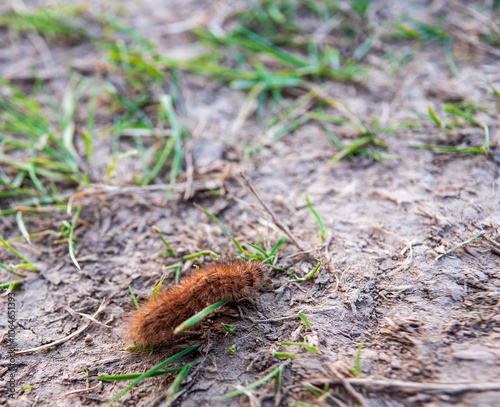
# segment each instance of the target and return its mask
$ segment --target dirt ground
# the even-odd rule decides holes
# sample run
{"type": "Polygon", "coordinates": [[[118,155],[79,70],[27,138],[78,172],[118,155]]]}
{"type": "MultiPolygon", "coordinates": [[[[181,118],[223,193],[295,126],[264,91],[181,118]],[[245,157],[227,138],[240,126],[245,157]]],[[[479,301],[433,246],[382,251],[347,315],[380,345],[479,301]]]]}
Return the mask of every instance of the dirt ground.
{"type": "MultiPolygon", "coordinates": [[[[341,98],[357,116],[371,123],[376,117],[382,127],[410,121],[427,114],[420,128],[410,127],[380,135],[391,157],[378,160],[364,156],[346,157],[332,166],[328,163],[338,151],[316,122],[311,121],[251,154],[247,147],[262,144],[264,130],[252,115],[235,134],[231,129],[246,98],[246,93],[186,72],[181,73],[182,92],[190,107],[189,122],[192,137],[187,141],[184,167],[168,203],[163,200],[169,180],[167,172],[147,188],[137,187],[132,176],[141,167],[136,156],[119,161],[109,186],[103,183],[112,147],[112,138],[104,135],[96,140],[93,186],[67,187],[67,194],[75,194],[72,204],[84,207],[75,231],[78,271],[69,256],[67,244],[58,244],[52,235],[32,243],[18,242],[14,245],[40,268],[16,288],[18,329],[16,339],[20,351],[64,338],[90,321],[78,313],[93,315],[104,300],[105,308],[92,325],[76,338],[41,351],[17,356],[18,399],[7,400],[5,381],[0,382],[0,405],[100,406],[127,386],[126,382],[98,382],[95,376],[143,372],[190,345],[202,346],[174,364],[196,361],[172,404],[179,406],[335,405],[344,406],[500,406],[500,224],[499,145],[500,111],[497,99],[487,82],[500,89],[500,65],[498,55],[463,44],[454,49],[459,76],[452,74],[440,46],[424,46],[413,60],[395,73],[375,50],[363,60],[370,68],[368,78],[361,83],[330,81],[324,95],[341,98]],[[129,353],[125,320],[134,307],[128,288],[132,288],[139,301],[146,301],[165,271],[165,285],[174,283],[174,270],[163,270],[187,254],[209,249],[223,256],[234,256],[237,249],[218,226],[194,205],[199,205],[220,219],[239,242],[260,242],[269,250],[285,234],[240,181],[240,170],[249,175],[263,199],[300,242],[301,250],[288,239],[279,251],[275,269],[268,266],[268,279],[252,303],[245,301],[220,308],[189,333],[149,356],[147,352],[129,353]],[[490,130],[490,151],[486,154],[458,153],[411,148],[416,144],[443,144],[463,147],[480,146],[484,138],[483,127],[466,125],[446,134],[428,119],[428,106],[457,100],[487,107],[475,117],[490,130]],[[254,382],[284,364],[279,393],[274,378],[238,397],[214,403],[213,399],[254,382]],[[317,223],[306,203],[305,193],[322,219],[328,235],[326,241],[319,239],[317,223]],[[159,228],[178,256],[159,254],[165,247],[152,226],[159,228]],[[304,341],[317,345],[318,353],[278,343],[304,341]],[[446,384],[433,391],[407,388],[413,383],[446,384]],[[315,267],[319,260],[323,261],[314,278],[296,282],[315,267]],[[279,359],[273,351],[297,353],[296,359],[279,359]],[[498,385],[495,391],[473,388],[472,384],[498,385]],[[359,376],[352,374],[361,342],[359,376]],[[236,325],[234,336],[225,331],[220,324],[236,325]],[[312,328],[307,330],[297,313],[305,314],[312,328]],[[486,233],[461,247],[450,249],[482,232],[486,233]],[[391,386],[376,386],[376,380],[388,380],[391,386]],[[462,384],[461,390],[451,391],[451,384],[462,384]],[[35,386],[22,392],[21,386],[35,386]]],[[[173,24],[182,20],[204,23],[229,10],[249,8],[249,2],[144,1],[127,3],[126,17],[131,25],[170,55],[188,56],[197,52],[190,32],[171,33],[173,24]]],[[[26,92],[34,84],[27,78],[33,66],[44,69],[35,46],[24,36],[13,38],[6,28],[0,32],[0,73],[26,92]]],[[[166,395],[176,373],[143,381],[114,404],[128,406],[167,405],[166,395]]],[[[103,56],[85,42],[51,44],[54,66],[94,66],[103,56]]],[[[412,1],[398,4],[375,2],[376,13],[445,13],[449,19],[470,21],[446,1],[412,1]]],[[[61,220],[72,218],[64,213],[52,217],[24,216],[30,232],[60,229],[61,220]]],[[[8,239],[19,236],[15,215],[1,216],[1,237],[8,239]]],[[[184,263],[180,276],[195,273],[195,267],[212,261],[209,255],[184,263]]],[[[46,79],[55,90],[68,79],[61,74],[46,79]]],[[[340,126],[336,130],[346,141],[356,139],[351,129],[340,126]]],[[[2,247],[0,258],[5,263],[17,259],[2,247]]],[[[130,149],[134,141],[123,136],[119,151],[130,149]]],[[[105,130],[110,124],[97,114],[96,129],[105,130]]],[[[14,199],[0,199],[1,209],[13,207],[14,199]]],[[[25,7],[39,7],[44,2],[25,1],[25,7]]],[[[6,357],[1,358],[0,370],[5,373],[6,357]]],[[[10,278],[7,272],[0,270],[3,280],[10,278]]],[[[485,2],[467,2],[472,8],[485,2]]],[[[4,332],[6,317],[0,323],[4,332]]]]}

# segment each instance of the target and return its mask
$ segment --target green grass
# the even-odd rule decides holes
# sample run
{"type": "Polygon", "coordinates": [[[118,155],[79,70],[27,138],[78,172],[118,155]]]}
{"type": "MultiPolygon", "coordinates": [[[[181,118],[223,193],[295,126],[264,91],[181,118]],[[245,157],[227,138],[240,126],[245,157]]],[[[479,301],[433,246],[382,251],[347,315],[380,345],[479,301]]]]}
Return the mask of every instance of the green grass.
{"type": "Polygon", "coordinates": [[[131,295],[133,302],[136,308],[137,309],[141,308],[140,307],[134,294],[131,287],[129,285],[129,291],[131,295]]]}
{"type": "Polygon", "coordinates": [[[267,375],[251,384],[246,386],[243,388],[216,398],[215,397],[214,401],[220,401],[235,397],[241,394],[254,388],[258,387],[267,381],[276,376],[280,376],[286,364],[282,364],[267,375]]]}
{"type": "Polygon", "coordinates": [[[187,328],[193,326],[199,322],[205,317],[214,311],[221,306],[224,305],[232,300],[231,298],[226,298],[211,305],[207,307],[198,313],[191,317],[175,328],[174,333],[177,334],[181,332],[187,328]]]}
{"type": "MultiPolygon", "coordinates": [[[[242,127],[249,116],[254,113],[264,129],[264,147],[295,131],[309,121],[310,117],[302,113],[311,107],[324,105],[324,98],[318,97],[318,92],[310,88],[320,88],[332,81],[361,81],[365,74],[364,68],[350,60],[343,60],[337,49],[321,46],[313,42],[302,44],[293,37],[301,35],[294,22],[284,16],[296,19],[298,10],[306,3],[318,19],[326,11],[332,15],[341,9],[334,6],[325,9],[314,7],[314,2],[295,1],[291,2],[254,2],[249,11],[239,15],[232,30],[224,34],[198,29],[194,30],[205,47],[209,48],[210,52],[191,60],[180,61],[164,57],[159,60],[170,68],[176,68],[205,76],[212,80],[220,81],[248,93],[247,99],[241,108],[233,128],[233,132],[242,127]],[[300,94],[290,106],[289,97],[290,89],[300,94]]],[[[263,146],[257,146],[257,150],[263,146]]]]}
{"type": "Polygon", "coordinates": [[[245,244],[255,251],[251,252],[249,248],[245,249],[241,243],[237,241],[233,235],[221,220],[198,205],[194,205],[207,216],[212,221],[220,226],[223,232],[234,244],[238,250],[237,256],[247,261],[259,261],[265,264],[269,264],[274,268],[280,269],[279,267],[275,267],[273,263],[276,258],[278,251],[288,238],[284,237],[280,238],[276,244],[268,251],[261,246],[248,242],[245,244]]]}
{"type": "Polygon", "coordinates": [[[32,271],[37,271],[37,267],[29,260],[17,250],[8,242],[0,236],[0,240],[1,246],[3,246],[11,252],[17,257],[22,260],[22,263],[20,264],[8,266],[6,264],[0,263],[0,268],[1,268],[19,277],[26,278],[24,277],[28,277],[17,270],[22,269],[26,269],[32,271]]]}
{"type": "Polygon", "coordinates": [[[306,193],[305,198],[308,206],[311,212],[315,218],[319,228],[320,236],[320,238],[323,242],[326,238],[326,230],[321,218],[317,212],[312,205],[306,193]]]}
{"type": "Polygon", "coordinates": [[[294,400],[294,405],[298,407],[319,407],[321,406],[305,403],[301,402],[296,400],[295,402],[294,400]]]}
{"type": "MultiPolygon", "coordinates": [[[[125,381],[134,380],[140,377],[144,373],[131,373],[127,374],[110,375],[102,376],[98,376],[95,378],[96,380],[113,382],[114,381],[125,381]]],[[[162,370],[155,372],[148,377],[155,377],[163,375],[174,372],[180,371],[184,367],[171,368],[173,369],[162,370]]]]}
{"type": "MultiPolygon", "coordinates": [[[[165,196],[167,200],[181,171],[184,143],[189,136],[187,111],[182,98],[178,75],[159,62],[156,47],[136,32],[114,18],[92,14],[85,7],[41,7],[31,12],[12,11],[0,17],[0,27],[4,27],[16,36],[26,32],[33,32],[43,37],[50,49],[52,44],[64,41],[92,43],[97,52],[104,52],[114,75],[123,77],[128,89],[118,90],[108,79],[98,82],[70,71],[66,85],[60,91],[38,78],[29,93],[0,78],[0,199],[7,198],[10,206],[0,211],[0,216],[15,215],[18,227],[27,242],[31,243],[23,214],[35,213],[45,217],[45,209],[54,208],[54,213],[64,208],[77,187],[88,186],[92,183],[113,183],[116,168],[121,161],[137,155],[142,163],[142,174],[134,174],[134,178],[140,186],[147,186],[165,173],[169,173],[170,187],[165,196]],[[113,138],[113,154],[105,175],[97,177],[95,154],[97,136],[113,138]],[[121,133],[131,129],[143,129],[151,131],[152,136],[143,141],[141,137],[133,137],[135,148],[124,151],[121,133]],[[171,94],[163,94],[153,101],[153,90],[167,83],[171,94]],[[109,122],[112,117],[115,123],[109,128],[102,128],[103,118],[109,122]],[[90,28],[100,31],[103,35],[92,34],[90,28]],[[167,137],[155,133],[163,134],[168,129],[171,135],[167,137]],[[151,114],[151,105],[155,108],[155,113],[151,114]]],[[[62,238],[67,239],[70,258],[76,267],[80,269],[76,256],[74,232],[82,208],[76,208],[75,216],[69,221],[63,221],[62,238]]],[[[1,264],[1,268],[21,276],[14,268],[1,264]]],[[[169,253],[175,256],[175,251],[169,246],[169,253]]]]}
{"type": "Polygon", "coordinates": [[[456,76],[460,76],[455,61],[452,48],[454,37],[447,31],[451,29],[445,21],[438,22],[434,25],[413,19],[406,16],[401,23],[395,23],[394,26],[404,38],[418,41],[423,43],[436,44],[442,47],[443,51],[444,57],[452,74],[456,76]]]}
{"type": "Polygon", "coordinates": [[[176,285],[179,283],[180,273],[182,267],[182,263],[180,262],[178,262],[174,264],[169,266],[165,266],[164,269],[165,270],[175,270],[175,283],[176,285]]]}
{"type": "Polygon", "coordinates": [[[430,104],[428,106],[428,110],[429,114],[432,119],[436,124],[439,127],[443,127],[442,121],[439,119],[433,110],[430,104]]]}
{"type": "MultiPolygon", "coordinates": [[[[176,354],[155,366],[146,372],[135,378],[131,384],[108,401],[109,404],[113,403],[117,401],[125,394],[142,381],[159,373],[163,367],[175,361],[186,354],[196,349],[202,345],[194,345],[176,354]]],[[[184,366],[189,366],[188,364],[184,366]]]]}
{"type": "Polygon", "coordinates": [[[153,229],[154,230],[159,234],[160,238],[164,244],[167,248],[168,249],[167,252],[160,252],[162,253],[171,254],[169,255],[176,256],[176,252],[175,251],[172,247],[165,239],[161,231],[158,227],[154,226],[153,229]]]}
{"type": "Polygon", "coordinates": [[[71,109],[68,105],[74,103],[74,98],[67,102],[66,108],[61,106],[62,110],[66,112],[64,117],[59,117],[62,125],[54,126],[48,120],[41,105],[10,84],[0,81],[0,85],[12,93],[10,99],[0,95],[0,143],[4,144],[4,149],[8,154],[0,153],[0,165],[5,165],[15,171],[16,181],[4,178],[2,183],[6,189],[19,194],[38,198],[43,197],[45,203],[62,203],[59,194],[49,191],[42,179],[57,181],[69,181],[77,184],[82,181],[82,173],[77,163],[72,142],[71,119],[67,116],[71,114],[71,109]],[[25,160],[18,160],[19,152],[26,156],[25,160]]]}
{"type": "Polygon", "coordinates": [[[360,365],[361,361],[361,355],[364,344],[364,339],[360,344],[356,355],[355,366],[353,369],[349,369],[349,371],[355,376],[353,377],[358,377],[360,373],[361,369],[360,365]]]}
{"type": "Polygon", "coordinates": [[[223,329],[227,331],[229,333],[233,335],[237,335],[237,333],[235,331],[236,325],[234,325],[222,324],[223,329]]]}
{"type": "Polygon", "coordinates": [[[276,257],[278,251],[281,246],[285,243],[287,239],[286,237],[282,237],[274,246],[268,253],[264,248],[248,242],[245,244],[249,246],[256,251],[253,253],[251,253],[247,250],[246,252],[240,244],[237,245],[242,252],[239,256],[247,260],[256,260],[260,261],[264,264],[268,263],[273,265],[273,262],[276,257]]]}
{"type": "Polygon", "coordinates": [[[294,359],[298,358],[299,355],[285,352],[279,352],[275,351],[274,350],[273,355],[281,359],[294,359]]]}
{"type": "Polygon", "coordinates": [[[19,280],[17,281],[16,281],[0,284],[0,288],[7,288],[6,292],[5,292],[1,295],[5,295],[8,294],[14,290],[15,286],[20,285],[24,283],[24,280],[19,280]]]}
{"type": "Polygon", "coordinates": [[[90,39],[97,39],[85,27],[80,17],[85,10],[85,6],[47,6],[31,12],[14,10],[0,15],[0,27],[4,27],[8,28],[16,35],[22,32],[35,32],[41,35],[50,41],[65,40],[74,40],[79,38],[90,39]]]}
{"type": "Polygon", "coordinates": [[[160,279],[158,283],[153,291],[153,292],[150,298],[150,301],[154,299],[156,297],[160,290],[162,286],[164,278],[167,276],[163,275],[160,279]]]}
{"type": "Polygon", "coordinates": [[[219,256],[218,254],[210,250],[204,250],[199,252],[183,256],[183,259],[186,260],[190,260],[195,258],[202,257],[206,255],[209,255],[212,259],[217,260],[219,256]]]}
{"type": "MultiPolygon", "coordinates": [[[[0,197],[34,198],[24,204],[38,204],[65,203],[68,197],[64,191],[68,182],[78,185],[89,183],[86,168],[93,169],[95,164],[94,150],[95,146],[97,100],[107,94],[112,101],[99,112],[116,118],[114,128],[102,131],[115,133],[115,147],[120,145],[120,132],[132,128],[142,127],[154,131],[168,124],[172,130],[172,137],[160,137],[150,148],[139,137],[135,137],[136,147],[143,164],[143,175],[136,178],[140,185],[149,185],[166,167],[170,167],[170,182],[172,186],[181,171],[183,142],[189,136],[186,125],[179,125],[175,105],[183,109],[177,75],[170,75],[171,91],[176,96],[162,95],[157,102],[158,115],[156,123],[143,111],[143,107],[152,103],[152,89],[169,80],[169,72],[156,60],[157,54],[155,46],[117,20],[96,15],[89,15],[83,7],[44,7],[30,13],[13,12],[0,17],[0,26],[6,27],[15,34],[28,31],[36,32],[48,40],[70,39],[74,41],[90,41],[97,49],[106,51],[108,63],[115,68],[115,75],[123,75],[129,88],[126,94],[118,91],[110,82],[98,83],[71,73],[63,94],[55,95],[48,91],[43,81],[33,88],[33,94],[26,94],[4,80],[0,80],[0,86],[4,89],[0,98],[0,142],[3,147],[0,153],[0,167],[9,168],[7,172],[0,172],[0,197]],[[92,24],[107,34],[101,36],[92,34],[85,28],[90,17],[92,24]],[[75,117],[82,107],[88,111],[86,124],[76,121],[75,117]],[[75,147],[77,137],[83,140],[86,163],[75,147]],[[116,33],[129,37],[126,41],[114,39],[116,33]],[[89,97],[84,101],[81,96],[90,93],[89,97]],[[6,173],[13,174],[13,178],[7,177],[6,173]]],[[[119,154],[115,148],[112,162],[104,179],[96,181],[109,182],[117,162],[133,153],[129,151],[119,154]]],[[[184,108],[182,117],[185,122],[187,112],[184,108]]]]}
{"type": "Polygon", "coordinates": [[[307,274],[304,277],[295,279],[296,282],[300,282],[308,280],[312,278],[316,273],[319,269],[322,264],[323,263],[319,260],[318,259],[318,264],[307,274]]]}
{"type": "Polygon", "coordinates": [[[306,316],[302,313],[298,313],[298,315],[301,320],[304,324],[306,328],[310,330],[312,329],[311,325],[306,316]]]}
{"type": "Polygon", "coordinates": [[[173,399],[178,392],[182,383],[187,377],[191,368],[195,363],[191,363],[184,366],[183,366],[174,380],[167,392],[167,400],[169,400],[173,399]]]}
{"type": "Polygon", "coordinates": [[[428,109],[429,116],[432,120],[443,132],[448,133],[458,128],[462,128],[467,126],[482,127],[484,135],[484,142],[482,146],[478,147],[458,147],[446,145],[431,145],[427,144],[419,145],[412,145],[413,148],[447,152],[461,153],[488,154],[490,147],[490,131],[488,125],[479,123],[474,116],[477,112],[486,110],[486,108],[468,103],[458,102],[460,103],[446,104],[442,105],[443,117],[441,120],[429,104],[428,109]],[[461,118],[461,121],[452,121],[450,116],[461,118]]]}
{"type": "MultiPolygon", "coordinates": [[[[332,165],[343,158],[363,154],[379,159],[387,156],[370,146],[374,143],[382,145],[373,131],[369,130],[350,110],[344,101],[327,98],[320,92],[333,81],[363,81],[365,68],[351,59],[342,57],[338,49],[310,40],[305,40],[298,23],[299,16],[308,15],[325,23],[338,13],[345,15],[354,12],[364,18],[371,3],[365,0],[357,0],[350,3],[351,10],[343,8],[334,2],[286,1],[251,1],[249,10],[236,14],[232,29],[222,34],[202,29],[193,30],[207,52],[191,60],[175,60],[159,53],[156,46],[117,18],[93,14],[84,7],[48,7],[29,12],[12,12],[0,17],[0,25],[17,34],[30,31],[40,34],[51,44],[52,40],[88,41],[106,55],[106,61],[114,75],[122,77],[127,85],[127,91],[118,90],[111,82],[98,83],[73,73],[62,95],[50,95],[44,81],[39,81],[32,94],[26,94],[3,80],[1,84],[11,96],[0,98],[0,142],[5,148],[0,154],[0,166],[14,170],[12,177],[0,174],[0,197],[31,198],[30,204],[64,204],[69,199],[63,186],[70,182],[77,186],[89,183],[87,169],[95,169],[95,153],[97,100],[106,94],[110,99],[109,104],[98,109],[116,121],[112,127],[98,132],[114,134],[113,157],[105,178],[97,181],[111,183],[116,166],[123,160],[137,153],[142,163],[142,174],[133,174],[138,185],[147,186],[168,170],[171,188],[182,171],[183,144],[189,136],[188,113],[179,85],[179,70],[205,75],[211,80],[222,81],[249,94],[234,124],[239,129],[254,112],[264,129],[264,145],[268,145],[298,129],[311,120],[319,122],[338,150],[331,160],[332,165]],[[348,144],[338,139],[327,125],[347,124],[359,130],[359,137],[348,144]],[[150,131],[148,140],[133,135],[135,149],[119,152],[123,132],[140,129],[150,131]],[[76,117],[83,103],[88,113],[86,123],[77,123],[76,117]],[[155,97],[156,89],[169,82],[170,90],[155,97]],[[75,148],[77,138],[83,139],[84,157],[75,148]],[[157,130],[171,129],[171,136],[155,136],[157,130]],[[91,34],[90,24],[103,35],[91,34]],[[290,89],[298,96],[289,97],[290,89]]],[[[452,37],[445,29],[407,18],[394,26],[405,39],[448,45],[452,37]]],[[[443,108],[450,114],[474,124],[474,115],[462,109],[448,106],[443,108]]],[[[350,43],[352,27],[342,23],[335,32],[341,42],[350,43]]],[[[166,192],[165,199],[171,195],[171,189],[166,192]]]]}
{"type": "Polygon", "coordinates": [[[318,351],[318,349],[314,346],[307,344],[309,343],[303,342],[281,342],[280,345],[283,346],[296,346],[303,347],[308,351],[315,353],[319,352],[318,351]]]}

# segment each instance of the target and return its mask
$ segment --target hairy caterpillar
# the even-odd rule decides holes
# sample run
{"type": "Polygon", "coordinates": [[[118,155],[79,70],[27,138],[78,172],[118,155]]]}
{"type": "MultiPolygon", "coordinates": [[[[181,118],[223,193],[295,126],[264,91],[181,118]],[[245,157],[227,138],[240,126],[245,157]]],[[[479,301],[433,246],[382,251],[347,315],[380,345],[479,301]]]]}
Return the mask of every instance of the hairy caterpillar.
{"type": "Polygon", "coordinates": [[[188,318],[212,304],[226,298],[237,300],[245,298],[255,290],[263,279],[265,271],[261,264],[253,262],[249,263],[238,260],[226,262],[217,262],[203,268],[193,275],[181,281],[179,285],[170,286],[167,290],[160,292],[156,297],[145,304],[130,318],[129,326],[131,339],[138,345],[146,346],[165,343],[172,338],[174,329],[188,318]]]}

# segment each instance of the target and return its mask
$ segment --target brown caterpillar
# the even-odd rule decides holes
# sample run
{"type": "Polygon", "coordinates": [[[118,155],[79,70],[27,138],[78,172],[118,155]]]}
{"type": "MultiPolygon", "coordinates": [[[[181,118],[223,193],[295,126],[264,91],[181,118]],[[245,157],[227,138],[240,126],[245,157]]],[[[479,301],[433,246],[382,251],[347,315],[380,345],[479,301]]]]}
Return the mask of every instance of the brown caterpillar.
{"type": "Polygon", "coordinates": [[[187,319],[208,306],[226,298],[237,300],[245,298],[255,290],[263,279],[265,271],[261,264],[253,262],[249,263],[238,260],[226,262],[217,262],[203,268],[193,275],[184,279],[177,285],[173,285],[142,306],[130,319],[129,327],[131,339],[138,345],[146,346],[165,343],[173,337],[175,328],[187,319]]]}

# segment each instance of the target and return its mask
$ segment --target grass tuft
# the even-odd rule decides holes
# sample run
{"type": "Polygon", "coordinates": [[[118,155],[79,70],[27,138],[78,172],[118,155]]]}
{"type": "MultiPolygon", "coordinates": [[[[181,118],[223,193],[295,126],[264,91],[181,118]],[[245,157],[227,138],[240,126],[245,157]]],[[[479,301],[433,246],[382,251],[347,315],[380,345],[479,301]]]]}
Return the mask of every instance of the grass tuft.
{"type": "Polygon", "coordinates": [[[162,368],[178,359],[188,353],[196,349],[202,345],[194,345],[176,354],[157,365],[146,372],[141,374],[139,377],[135,378],[131,384],[108,401],[109,404],[113,403],[117,401],[125,394],[142,381],[154,375],[159,372],[162,368]]]}

